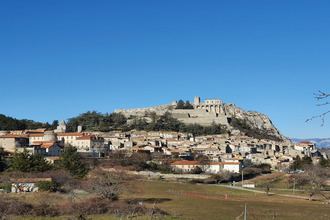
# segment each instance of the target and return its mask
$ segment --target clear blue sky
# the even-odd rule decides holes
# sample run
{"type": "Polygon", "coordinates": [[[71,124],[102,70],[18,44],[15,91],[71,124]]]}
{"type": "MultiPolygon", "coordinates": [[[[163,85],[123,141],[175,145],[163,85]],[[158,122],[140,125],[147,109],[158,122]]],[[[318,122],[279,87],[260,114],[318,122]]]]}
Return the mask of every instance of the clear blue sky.
{"type": "Polygon", "coordinates": [[[180,99],[193,101],[193,97],[197,95],[203,100],[207,98],[221,98],[226,103],[234,103],[245,110],[254,110],[268,115],[279,130],[286,136],[299,138],[316,137],[329,137],[330,115],[324,127],[320,127],[321,121],[317,120],[305,124],[306,119],[327,110],[327,107],[316,107],[317,102],[313,99],[313,93],[319,90],[330,93],[329,83],[330,79],[330,1],[277,0],[269,1],[262,0],[222,1],[167,0],[163,1],[124,0],[70,1],[15,1],[5,0],[0,2],[0,86],[1,92],[0,113],[19,119],[25,118],[50,123],[55,119],[60,120],[76,116],[89,110],[95,110],[103,113],[112,112],[116,109],[146,107],[168,103],[180,99]]]}

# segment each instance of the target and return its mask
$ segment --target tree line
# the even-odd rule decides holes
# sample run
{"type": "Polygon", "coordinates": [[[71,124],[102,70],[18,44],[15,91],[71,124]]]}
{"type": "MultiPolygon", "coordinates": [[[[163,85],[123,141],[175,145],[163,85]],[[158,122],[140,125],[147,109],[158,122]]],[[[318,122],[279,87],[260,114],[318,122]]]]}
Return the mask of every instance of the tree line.
{"type": "Polygon", "coordinates": [[[154,131],[167,131],[184,132],[191,133],[195,135],[203,135],[220,134],[227,133],[227,131],[224,127],[220,125],[215,123],[210,126],[203,126],[196,124],[186,124],[172,117],[171,112],[166,112],[162,115],[158,115],[154,112],[148,113],[143,117],[134,116],[129,124],[127,118],[123,114],[119,113],[103,114],[95,111],[87,112],[79,115],[79,116],[68,119],[67,128],[68,126],[69,131],[76,131],[78,125],[82,126],[83,130],[109,132],[107,131],[118,130],[127,131],[135,129],[135,130],[154,131]],[[150,118],[151,121],[148,121],[147,118],[150,118]]]}
{"type": "MultiPolygon", "coordinates": [[[[214,123],[210,126],[202,126],[198,124],[186,124],[182,122],[177,119],[172,117],[171,113],[166,112],[162,115],[158,116],[154,114],[154,115],[149,116],[153,121],[149,122],[143,117],[135,117],[132,123],[129,127],[131,129],[141,130],[148,131],[169,131],[182,132],[191,133],[194,135],[201,135],[224,134],[229,132],[221,125],[214,123]]],[[[154,113],[149,113],[152,114],[154,113]]]]}
{"type": "Polygon", "coordinates": [[[54,120],[52,124],[47,123],[49,122],[44,123],[40,122],[36,122],[32,120],[24,119],[19,120],[11,117],[0,114],[0,130],[16,130],[35,129],[40,128],[55,129],[58,125],[58,121],[56,120],[54,120]]]}
{"type": "Polygon", "coordinates": [[[177,109],[194,109],[193,105],[187,100],[185,103],[184,101],[180,99],[177,103],[176,108],[177,109]]]}
{"type": "Polygon", "coordinates": [[[123,114],[119,113],[104,114],[94,111],[89,111],[80,115],[76,117],[69,118],[67,123],[67,127],[69,131],[75,132],[78,126],[82,126],[83,130],[94,131],[101,131],[105,132],[113,130],[125,130],[129,129],[127,124],[127,120],[125,116],[123,114]]]}
{"type": "Polygon", "coordinates": [[[54,165],[50,164],[46,159],[39,154],[31,154],[25,149],[21,152],[16,152],[12,158],[8,159],[8,154],[0,147],[0,172],[13,172],[17,171],[22,172],[43,172],[54,169],[63,170],[71,174],[75,178],[81,178],[85,176],[89,171],[86,163],[84,163],[76,148],[70,145],[65,147],[63,152],[62,152],[58,162],[54,165]]]}

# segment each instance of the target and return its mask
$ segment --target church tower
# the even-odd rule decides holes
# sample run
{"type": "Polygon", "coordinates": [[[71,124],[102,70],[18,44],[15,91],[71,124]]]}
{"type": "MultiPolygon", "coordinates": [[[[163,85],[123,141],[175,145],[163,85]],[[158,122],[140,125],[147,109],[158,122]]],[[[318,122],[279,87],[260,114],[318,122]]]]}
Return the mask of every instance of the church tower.
{"type": "Polygon", "coordinates": [[[53,131],[56,133],[63,133],[67,131],[67,126],[64,120],[63,119],[59,125],[58,125],[56,130],[53,131]]]}

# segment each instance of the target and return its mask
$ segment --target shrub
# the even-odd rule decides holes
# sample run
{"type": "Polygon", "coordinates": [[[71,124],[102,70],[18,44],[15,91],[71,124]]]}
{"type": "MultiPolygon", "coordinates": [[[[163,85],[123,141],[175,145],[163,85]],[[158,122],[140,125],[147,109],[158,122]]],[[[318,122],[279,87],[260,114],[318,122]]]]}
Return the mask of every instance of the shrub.
{"type": "Polygon", "coordinates": [[[267,163],[262,163],[256,166],[256,168],[258,168],[262,170],[262,173],[270,173],[271,171],[271,165],[267,163]]]}
{"type": "Polygon", "coordinates": [[[31,209],[32,211],[33,207],[32,205],[22,201],[17,200],[19,199],[7,197],[5,193],[4,195],[1,195],[0,200],[0,217],[3,217],[3,219],[8,219],[4,217],[7,216],[12,216],[27,215],[31,214],[31,209]]]}
{"type": "Polygon", "coordinates": [[[204,183],[205,182],[201,179],[191,179],[193,180],[189,181],[189,183],[194,184],[200,183],[204,183]]]}
{"type": "Polygon", "coordinates": [[[220,183],[221,182],[227,182],[231,181],[230,182],[234,180],[235,178],[235,176],[236,174],[229,171],[222,171],[221,173],[213,175],[211,178],[211,179],[215,179],[216,181],[220,183]]]}
{"type": "Polygon", "coordinates": [[[60,215],[59,214],[59,209],[55,206],[49,204],[43,203],[35,205],[31,211],[31,215],[36,216],[48,216],[52,217],[60,215]]]}
{"type": "Polygon", "coordinates": [[[11,185],[9,184],[3,184],[5,185],[0,185],[0,189],[3,189],[5,191],[10,191],[11,189],[11,185]]]}
{"type": "Polygon", "coordinates": [[[150,170],[157,170],[158,169],[158,165],[156,163],[152,162],[149,163],[150,170]]]}
{"type": "Polygon", "coordinates": [[[204,183],[207,184],[216,184],[217,182],[217,180],[215,179],[208,179],[204,180],[204,183]]]}
{"type": "Polygon", "coordinates": [[[41,182],[37,182],[36,185],[41,191],[48,191],[53,192],[57,190],[57,187],[56,183],[55,183],[51,181],[39,181],[41,182]]]}
{"type": "Polygon", "coordinates": [[[192,171],[191,169],[191,173],[194,174],[199,174],[203,172],[203,171],[200,167],[196,166],[192,171]]]}

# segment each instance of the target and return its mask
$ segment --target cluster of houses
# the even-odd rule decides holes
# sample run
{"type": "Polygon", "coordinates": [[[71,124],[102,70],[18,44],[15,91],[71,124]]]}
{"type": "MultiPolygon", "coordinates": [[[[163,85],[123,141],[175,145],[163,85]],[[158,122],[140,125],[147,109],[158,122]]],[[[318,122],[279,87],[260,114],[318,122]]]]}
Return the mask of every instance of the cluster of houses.
{"type": "Polygon", "coordinates": [[[60,155],[65,145],[70,144],[78,149],[76,151],[91,157],[104,157],[111,151],[120,151],[124,150],[131,153],[137,153],[141,152],[150,153],[158,152],[163,155],[169,158],[175,158],[177,161],[171,164],[173,169],[185,172],[190,172],[197,167],[208,173],[218,173],[222,171],[239,172],[242,168],[242,163],[244,159],[250,159],[254,164],[269,163],[273,169],[286,170],[294,160],[298,156],[302,157],[306,155],[312,158],[316,164],[322,157],[328,159],[326,155],[319,152],[313,143],[308,142],[294,143],[285,143],[268,140],[261,140],[242,135],[238,136],[218,135],[212,136],[194,137],[191,133],[186,133],[155,131],[135,131],[123,132],[119,131],[105,132],[82,132],[80,126],[77,132],[67,132],[65,121],[62,121],[56,130],[50,131],[42,129],[19,131],[0,131],[0,147],[10,154],[21,151],[25,148],[32,154],[40,154],[52,162],[56,161],[60,155]],[[193,160],[195,155],[202,155],[209,159],[207,163],[193,160]]]}

